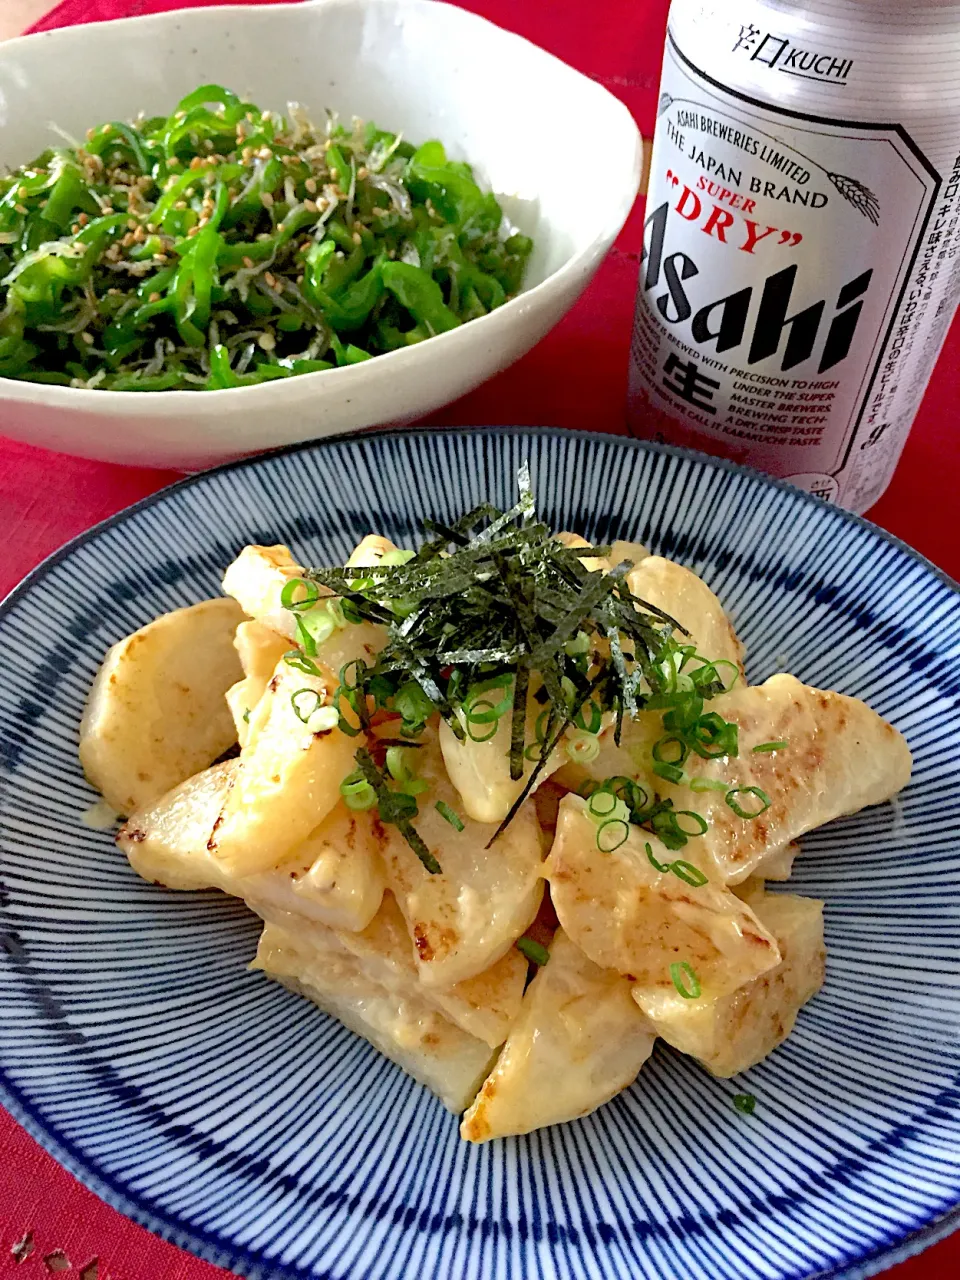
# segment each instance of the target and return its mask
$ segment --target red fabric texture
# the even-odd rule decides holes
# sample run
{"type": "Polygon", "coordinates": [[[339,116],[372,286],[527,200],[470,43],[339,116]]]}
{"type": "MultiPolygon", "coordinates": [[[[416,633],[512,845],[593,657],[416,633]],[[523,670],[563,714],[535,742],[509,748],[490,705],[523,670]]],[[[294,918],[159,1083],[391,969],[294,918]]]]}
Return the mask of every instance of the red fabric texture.
{"type": "MultiPolygon", "coordinates": [[[[586,295],[554,332],[518,364],[430,419],[439,424],[547,424],[624,434],[626,372],[642,218],[638,207],[586,295]]],[[[193,1258],[125,1220],[67,1174],[0,1109],[0,1280],[36,1280],[58,1273],[96,1280],[212,1280],[227,1273],[193,1258]],[[18,1263],[12,1248],[31,1234],[30,1255],[18,1263]],[[62,1269],[59,1249],[71,1268],[62,1269]]],[[[0,569],[0,596],[65,540],[175,478],[174,474],[88,462],[0,439],[0,532],[5,550],[0,569]]],[[[594,7],[583,0],[554,0],[548,5],[529,0],[466,0],[465,6],[537,42],[608,87],[629,106],[646,134],[652,132],[667,0],[610,0],[594,7]]],[[[874,521],[905,540],[954,577],[960,577],[960,543],[953,504],[960,487],[960,326],[954,326],[890,490],[869,514],[874,521]]],[[[34,30],[216,3],[212,0],[65,0],[36,25],[34,30]]],[[[960,1274],[960,1239],[958,1235],[888,1273],[897,1280],[952,1280],[960,1274]]]]}

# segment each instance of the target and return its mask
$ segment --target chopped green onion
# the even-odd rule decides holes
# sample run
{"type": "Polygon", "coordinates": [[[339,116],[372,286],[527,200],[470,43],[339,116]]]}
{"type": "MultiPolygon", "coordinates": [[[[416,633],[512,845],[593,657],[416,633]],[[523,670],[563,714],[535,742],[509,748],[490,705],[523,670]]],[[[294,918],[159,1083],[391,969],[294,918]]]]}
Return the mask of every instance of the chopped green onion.
{"type": "Polygon", "coordinates": [[[442,800],[438,800],[435,805],[436,811],[452,826],[460,833],[466,828],[464,822],[452,807],[442,800]]]}
{"type": "Polygon", "coordinates": [[[413,733],[421,732],[427,720],[436,709],[433,702],[415,680],[409,680],[401,685],[394,696],[393,703],[394,710],[400,714],[404,725],[413,733]]]}
{"type": "Polygon", "coordinates": [[[320,598],[320,588],[316,583],[305,579],[298,578],[287,581],[280,594],[280,603],[284,609],[298,613],[312,608],[320,598]],[[301,588],[306,594],[298,598],[297,593],[301,588]]]}
{"type": "Polygon", "coordinates": [[[701,778],[693,778],[690,782],[690,790],[696,793],[702,793],[712,791],[720,791],[726,793],[730,788],[730,783],[718,780],[701,778]]]}
{"type": "Polygon", "coordinates": [[[590,795],[587,808],[589,816],[595,820],[602,820],[608,818],[616,812],[618,804],[618,799],[613,793],[603,789],[598,789],[590,795]]]}
{"type": "Polygon", "coordinates": [[[541,968],[549,962],[549,951],[543,946],[528,936],[524,935],[517,940],[515,947],[530,961],[541,968]]]}
{"type": "Polygon", "coordinates": [[[671,963],[670,968],[670,975],[677,992],[685,999],[695,999],[701,996],[701,984],[693,968],[687,961],[671,963]]]}
{"type": "Polygon", "coordinates": [[[599,756],[600,750],[600,745],[597,739],[592,733],[585,732],[570,734],[564,745],[565,752],[569,760],[575,764],[589,764],[599,756]]]}
{"type": "Polygon", "coordinates": [[[322,678],[322,672],[319,666],[315,663],[299,649],[293,649],[283,655],[283,661],[289,666],[306,674],[322,678]]]}
{"type": "Polygon", "coordinates": [[[676,784],[681,784],[688,778],[683,769],[676,765],[657,761],[653,765],[652,770],[655,775],[676,784]]]}
{"type": "Polygon", "coordinates": [[[708,877],[698,868],[685,860],[675,860],[670,866],[670,870],[684,882],[694,887],[700,887],[708,882],[708,877]]]}
{"type": "Polygon", "coordinates": [[[701,815],[692,811],[678,810],[676,813],[676,825],[683,834],[689,837],[693,837],[705,834],[709,825],[701,815]],[[689,818],[693,824],[694,830],[684,826],[679,820],[682,817],[689,818]]]}
{"type": "Polygon", "coordinates": [[[579,630],[571,639],[567,641],[564,647],[566,653],[571,656],[583,655],[589,651],[590,645],[590,639],[586,632],[579,630]]]}
{"type": "Polygon", "coordinates": [[[663,737],[656,742],[652,749],[652,755],[655,762],[664,764],[679,765],[684,763],[689,753],[689,748],[683,740],[673,735],[663,737]],[[668,750],[668,755],[663,753],[668,750]]]}
{"type": "Polygon", "coordinates": [[[769,796],[760,788],[755,786],[731,788],[726,794],[726,803],[737,816],[744,819],[750,819],[758,817],[770,807],[772,803],[769,796]],[[753,796],[759,803],[759,807],[744,808],[742,804],[732,797],[739,796],[753,796]]]}
{"type": "Polygon", "coordinates": [[[786,748],[788,744],[786,740],[779,740],[762,743],[752,748],[753,753],[761,753],[774,752],[786,748]]]}
{"type": "Polygon", "coordinates": [[[598,827],[596,839],[598,848],[603,852],[611,852],[616,850],[628,839],[630,830],[628,821],[617,818],[602,822],[598,827]]]}
{"type": "Polygon", "coordinates": [[[671,872],[686,883],[694,887],[700,887],[708,882],[708,878],[701,870],[690,863],[683,860],[676,860],[670,863],[662,863],[657,860],[650,844],[646,842],[645,851],[651,865],[662,875],[671,872]]]}
{"type": "Polygon", "coordinates": [[[423,779],[419,778],[411,771],[404,747],[392,746],[386,750],[386,767],[388,772],[397,782],[401,783],[403,788],[408,794],[416,795],[421,793],[427,789],[428,783],[423,779]]]}
{"type": "Polygon", "coordinates": [[[671,869],[672,863],[662,863],[657,860],[653,853],[652,847],[648,841],[645,845],[645,851],[649,861],[656,871],[661,874],[667,874],[671,869]]]}
{"type": "Polygon", "coordinates": [[[366,780],[361,772],[357,770],[342,781],[339,789],[345,804],[348,808],[358,811],[365,811],[373,808],[377,801],[377,796],[372,786],[366,780]]]}
{"type": "Polygon", "coordinates": [[[743,1115],[753,1115],[756,1107],[756,1096],[746,1093],[738,1093],[732,1099],[734,1108],[743,1115]]]}
{"type": "Polygon", "coordinates": [[[291,694],[291,703],[295,713],[302,723],[307,724],[311,716],[323,707],[325,703],[325,697],[316,690],[309,688],[302,688],[291,694]]]}
{"type": "Polygon", "coordinates": [[[251,709],[248,707],[244,709],[242,719],[245,724],[249,724],[251,709]]]}
{"type": "Polygon", "coordinates": [[[579,729],[592,735],[598,734],[602,727],[603,713],[594,699],[589,699],[580,709],[573,718],[574,725],[579,729]],[[585,721],[583,713],[589,709],[590,717],[589,724],[585,721]]]}

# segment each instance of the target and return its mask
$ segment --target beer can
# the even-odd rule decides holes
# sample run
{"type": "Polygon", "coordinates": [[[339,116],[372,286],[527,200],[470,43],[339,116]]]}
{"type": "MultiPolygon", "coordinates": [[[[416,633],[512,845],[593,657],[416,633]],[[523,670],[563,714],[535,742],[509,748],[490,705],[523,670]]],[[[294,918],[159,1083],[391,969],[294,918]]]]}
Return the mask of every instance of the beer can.
{"type": "Polygon", "coordinates": [[[960,5],[926,0],[673,0],[669,18],[650,175],[631,359],[628,416],[633,434],[673,441],[753,465],[859,513],[878,499],[891,478],[960,298],[960,5]]]}

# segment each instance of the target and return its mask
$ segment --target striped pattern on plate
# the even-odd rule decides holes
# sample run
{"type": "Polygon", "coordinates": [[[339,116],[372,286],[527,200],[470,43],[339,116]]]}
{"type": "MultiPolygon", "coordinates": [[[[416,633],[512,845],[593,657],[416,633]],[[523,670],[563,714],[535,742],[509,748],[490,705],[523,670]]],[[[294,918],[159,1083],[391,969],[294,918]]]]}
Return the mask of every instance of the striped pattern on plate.
{"type": "Polygon", "coordinates": [[[868,1276],[946,1233],[957,1220],[960,1185],[960,600],[956,587],[903,546],[862,522],[788,487],[719,462],[621,439],[552,431],[391,432],[336,439],[190,478],[84,535],[44,564],[8,599],[0,614],[0,1099],[59,1160],[110,1203],[193,1252],[252,1277],[335,1277],[339,1280],[567,1280],[789,1280],[868,1276]],[[210,893],[178,894],[140,883],[104,834],[80,822],[94,798],[74,755],[83,700],[106,647],[161,612],[217,593],[221,570],[245,543],[287,541],[305,562],[340,561],[363,534],[375,530],[409,544],[424,514],[450,519],[484,498],[509,506],[519,463],[528,459],[545,519],[595,540],[635,538],[699,571],[724,601],[746,643],[753,682],[786,667],[806,681],[862,697],[905,732],[915,756],[914,780],[900,801],[836,823],[807,838],[792,884],[827,901],[828,979],[784,1047],[737,1082],[716,1082],[692,1061],[659,1049],[634,1086],[590,1118],[521,1138],[470,1148],[437,1101],[347,1030],[247,968],[258,926],[239,904],[210,893]],[[744,1118],[731,1104],[739,1090],[757,1095],[756,1115],[744,1118]]]}

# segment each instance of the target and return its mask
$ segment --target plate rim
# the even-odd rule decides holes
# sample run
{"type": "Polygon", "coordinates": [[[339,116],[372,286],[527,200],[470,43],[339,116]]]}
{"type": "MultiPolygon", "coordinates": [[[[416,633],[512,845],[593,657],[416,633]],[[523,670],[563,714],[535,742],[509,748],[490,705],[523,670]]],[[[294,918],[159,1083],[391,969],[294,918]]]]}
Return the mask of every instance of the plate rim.
{"type": "Polygon", "coordinates": [[[364,428],[292,443],[227,461],[182,476],[81,531],[48,554],[0,599],[0,623],[12,606],[35,582],[78,547],[130,516],[162,501],[170,494],[192,486],[208,477],[246,469],[274,459],[359,440],[398,438],[408,436],[512,435],[550,438],[571,437],[587,441],[600,439],[637,452],[689,459],[719,470],[746,475],[770,487],[799,496],[805,505],[829,510],[842,521],[870,532],[914,559],[956,594],[960,596],[960,583],[921,552],[868,518],[845,509],[798,488],[785,480],[765,473],[753,467],[690,448],[603,431],[551,426],[521,425],[508,426],[488,425],[465,426],[417,425],[379,428],[364,428]]]}
{"type": "MultiPolygon", "coordinates": [[[[365,429],[299,442],[227,462],[181,477],[92,525],[53,550],[0,600],[0,625],[22,597],[76,549],[138,513],[162,502],[170,495],[205,481],[208,477],[247,470],[284,457],[331,448],[345,443],[417,437],[506,436],[581,440],[588,444],[604,441],[634,453],[660,455],[701,463],[715,470],[746,475],[765,486],[790,493],[805,506],[828,509],[844,524],[865,530],[908,555],[960,599],[960,585],[943,570],[900,538],[862,516],[845,510],[754,468],[687,448],[607,432],[544,426],[426,426],[365,429]]],[[[0,1103],[12,1117],[57,1163],[106,1204],[146,1230],[202,1260],[256,1280],[309,1280],[310,1272],[271,1263],[244,1246],[230,1244],[198,1227],[187,1226],[155,1207],[143,1202],[39,1117],[21,1090],[0,1070],[0,1103]]],[[[950,1209],[897,1240],[838,1268],[809,1273],[803,1280],[865,1280],[918,1254],[960,1228],[960,1198],[950,1209]]]]}

